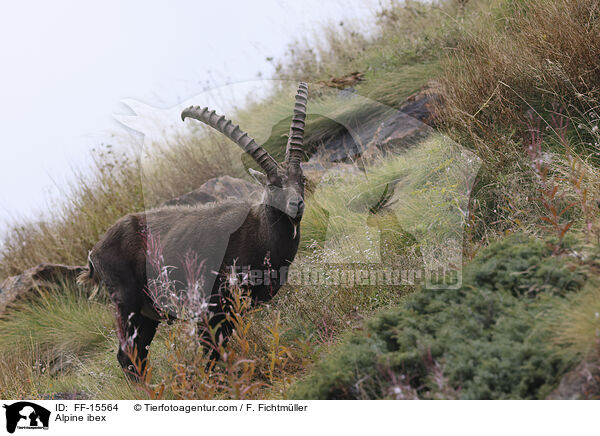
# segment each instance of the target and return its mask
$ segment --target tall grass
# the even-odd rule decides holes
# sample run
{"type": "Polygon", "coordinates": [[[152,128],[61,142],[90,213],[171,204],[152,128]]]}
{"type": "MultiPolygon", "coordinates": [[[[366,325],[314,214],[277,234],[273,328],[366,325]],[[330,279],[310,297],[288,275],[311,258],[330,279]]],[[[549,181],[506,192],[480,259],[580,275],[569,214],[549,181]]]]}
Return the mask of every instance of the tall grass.
{"type": "Polygon", "coordinates": [[[35,397],[63,388],[65,375],[83,366],[83,362],[108,348],[113,332],[112,312],[104,303],[90,301],[76,289],[71,286],[66,285],[52,292],[44,292],[35,301],[25,300],[15,304],[0,320],[0,353],[2,357],[0,363],[0,397],[5,398],[22,397],[26,394],[35,397]]]}
{"type": "Polygon", "coordinates": [[[577,110],[588,111],[590,103],[597,100],[599,81],[597,71],[597,59],[600,54],[600,27],[598,17],[600,10],[597,2],[585,0],[533,0],[529,1],[493,2],[488,13],[469,22],[469,31],[463,32],[457,40],[457,45],[445,65],[446,74],[442,79],[447,90],[448,112],[451,120],[463,126],[477,130],[497,126],[523,127],[522,116],[526,102],[537,107],[545,101],[558,100],[566,105],[568,111],[575,114],[577,110]]]}
{"type": "Polygon", "coordinates": [[[580,293],[551,310],[547,321],[549,329],[554,333],[553,342],[563,351],[582,358],[590,357],[596,360],[600,358],[600,306],[598,302],[599,292],[596,283],[591,283],[580,293]]]}

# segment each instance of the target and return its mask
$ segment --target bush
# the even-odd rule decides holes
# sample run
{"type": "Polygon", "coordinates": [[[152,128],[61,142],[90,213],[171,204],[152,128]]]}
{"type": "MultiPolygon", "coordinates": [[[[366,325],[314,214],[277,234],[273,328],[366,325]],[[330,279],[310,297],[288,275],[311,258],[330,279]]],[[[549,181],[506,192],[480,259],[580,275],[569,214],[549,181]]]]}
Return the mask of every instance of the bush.
{"type": "MultiPolygon", "coordinates": [[[[513,235],[494,244],[483,250],[466,272],[469,276],[466,280],[470,281],[475,286],[492,290],[508,290],[515,296],[536,294],[541,291],[561,295],[574,290],[580,289],[585,280],[585,276],[576,270],[572,270],[568,262],[564,258],[551,256],[555,246],[552,242],[528,239],[522,235],[513,235]]],[[[574,243],[574,238],[566,241],[566,247],[574,243]]]]}
{"type": "Polygon", "coordinates": [[[436,290],[424,289],[407,298],[403,305],[377,315],[366,323],[362,332],[349,335],[340,345],[315,366],[307,378],[296,383],[290,391],[293,398],[345,399],[397,397],[399,392],[411,389],[421,398],[448,397],[452,395],[467,399],[545,398],[571,363],[567,356],[555,353],[550,344],[550,334],[547,330],[535,327],[538,319],[548,306],[568,292],[578,291],[585,284],[585,276],[576,269],[569,268],[570,260],[567,255],[555,256],[545,242],[521,236],[514,236],[488,246],[465,270],[463,286],[455,290],[436,290]]]}

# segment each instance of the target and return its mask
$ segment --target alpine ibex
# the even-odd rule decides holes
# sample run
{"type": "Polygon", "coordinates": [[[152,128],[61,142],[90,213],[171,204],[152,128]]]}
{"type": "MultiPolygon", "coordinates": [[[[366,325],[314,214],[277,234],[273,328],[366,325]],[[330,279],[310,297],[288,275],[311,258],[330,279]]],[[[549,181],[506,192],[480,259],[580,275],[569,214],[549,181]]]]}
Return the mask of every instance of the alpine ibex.
{"type": "Polygon", "coordinates": [[[232,122],[208,109],[192,106],[182,112],[182,120],[193,118],[213,127],[236,143],[256,161],[265,173],[249,170],[254,178],[265,186],[262,201],[258,204],[236,201],[228,201],[202,206],[170,206],[125,216],[112,226],[90,252],[87,269],[80,277],[80,283],[104,284],[116,306],[121,345],[117,354],[118,361],[128,375],[137,378],[139,365],[133,365],[126,344],[135,348],[143,371],[149,347],[159,323],[163,319],[145,290],[153,272],[147,267],[147,233],[160,237],[165,264],[171,266],[174,283],[185,283],[184,255],[191,251],[202,261],[212,327],[218,326],[225,337],[232,332],[226,321],[227,304],[223,296],[227,275],[232,266],[255,272],[259,271],[277,279],[247,284],[254,302],[268,301],[286,281],[288,268],[297,252],[300,237],[299,226],[304,210],[304,190],[305,180],[300,164],[303,153],[303,141],[308,89],[305,83],[299,84],[284,162],[280,164],[264,149],[232,122]]]}

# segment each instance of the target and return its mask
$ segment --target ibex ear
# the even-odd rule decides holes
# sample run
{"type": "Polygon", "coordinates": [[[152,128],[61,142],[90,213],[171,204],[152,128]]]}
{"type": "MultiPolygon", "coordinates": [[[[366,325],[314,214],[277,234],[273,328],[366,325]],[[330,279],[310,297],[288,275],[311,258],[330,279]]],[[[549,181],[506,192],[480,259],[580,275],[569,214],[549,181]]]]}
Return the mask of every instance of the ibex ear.
{"type": "Polygon", "coordinates": [[[266,186],[268,182],[268,179],[266,175],[259,171],[249,168],[248,170],[251,176],[260,184],[264,186],[266,186]]]}

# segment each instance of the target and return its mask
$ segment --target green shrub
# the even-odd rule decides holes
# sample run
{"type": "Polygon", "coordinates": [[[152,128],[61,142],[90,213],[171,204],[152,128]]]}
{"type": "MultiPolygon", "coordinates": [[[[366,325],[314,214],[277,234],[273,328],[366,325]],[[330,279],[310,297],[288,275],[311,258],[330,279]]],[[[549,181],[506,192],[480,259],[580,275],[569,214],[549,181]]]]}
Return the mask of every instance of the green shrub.
{"type": "Polygon", "coordinates": [[[578,290],[585,284],[585,276],[570,266],[572,258],[565,255],[555,256],[545,242],[521,236],[514,236],[493,244],[482,252],[465,270],[462,288],[454,290],[439,290],[423,289],[407,298],[402,306],[383,312],[366,322],[363,331],[351,334],[318,364],[306,378],[296,383],[290,391],[293,398],[375,398],[394,397],[394,392],[411,389],[421,398],[445,397],[440,392],[455,392],[460,399],[542,398],[548,394],[571,363],[566,355],[553,352],[548,330],[536,327],[536,322],[548,306],[568,292],[578,290]]]}
{"type": "MultiPolygon", "coordinates": [[[[532,295],[542,291],[561,295],[580,288],[585,280],[584,275],[576,270],[572,270],[568,262],[562,257],[555,257],[551,256],[554,246],[553,241],[548,241],[528,239],[522,235],[517,234],[495,243],[483,250],[466,272],[470,276],[466,279],[475,286],[496,290],[509,290],[515,295],[532,295]]],[[[565,241],[565,248],[574,243],[574,238],[565,241]]]]}

